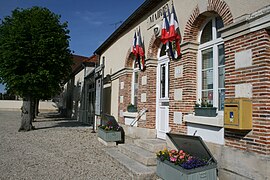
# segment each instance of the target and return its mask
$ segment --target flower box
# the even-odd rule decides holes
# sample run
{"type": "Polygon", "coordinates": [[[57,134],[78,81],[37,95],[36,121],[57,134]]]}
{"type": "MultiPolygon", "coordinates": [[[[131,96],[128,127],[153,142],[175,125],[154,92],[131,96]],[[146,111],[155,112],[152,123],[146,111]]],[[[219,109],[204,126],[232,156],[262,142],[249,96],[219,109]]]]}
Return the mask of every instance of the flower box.
{"type": "Polygon", "coordinates": [[[166,180],[182,179],[185,180],[203,180],[207,179],[216,180],[217,178],[216,171],[217,165],[216,161],[209,150],[200,137],[196,136],[192,136],[176,134],[167,133],[169,138],[179,151],[175,153],[180,153],[184,154],[184,157],[180,156],[180,160],[182,158],[188,158],[183,162],[187,162],[194,157],[204,160],[204,164],[199,167],[193,168],[193,166],[187,167],[187,164],[183,165],[172,163],[170,158],[168,159],[161,159],[159,156],[157,159],[157,175],[163,179],[166,180]],[[187,156],[184,152],[189,152],[187,153],[192,156],[187,156]]]}
{"type": "Polygon", "coordinates": [[[217,108],[215,107],[194,107],[195,115],[196,116],[201,116],[210,117],[214,117],[218,114],[216,112],[217,108]]]}
{"type": "Polygon", "coordinates": [[[101,128],[98,128],[98,137],[99,137],[105,141],[108,142],[114,142],[121,141],[121,131],[116,131],[110,130],[108,131],[101,128]]]}
{"type": "Polygon", "coordinates": [[[132,104],[129,104],[127,107],[127,111],[130,112],[138,112],[137,107],[132,104]]]}
{"type": "Polygon", "coordinates": [[[173,180],[177,179],[190,180],[202,180],[200,179],[206,180],[204,179],[215,180],[216,178],[216,167],[212,165],[211,165],[200,167],[193,169],[188,170],[174,164],[166,160],[164,161],[160,161],[158,158],[157,163],[157,175],[163,179],[166,180],[173,180]]]}

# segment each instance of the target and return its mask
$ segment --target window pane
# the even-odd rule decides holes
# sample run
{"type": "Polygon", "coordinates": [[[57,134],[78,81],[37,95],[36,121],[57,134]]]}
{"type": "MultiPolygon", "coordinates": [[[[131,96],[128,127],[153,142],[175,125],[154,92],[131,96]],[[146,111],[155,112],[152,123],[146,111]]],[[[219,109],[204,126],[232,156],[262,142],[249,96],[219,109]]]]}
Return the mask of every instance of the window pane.
{"type": "Polygon", "coordinates": [[[218,48],[218,65],[220,66],[225,64],[225,60],[224,49],[224,45],[222,44],[223,45],[219,45],[218,48]]]}
{"type": "Polygon", "coordinates": [[[135,78],[134,76],[134,81],[137,85],[138,81],[138,71],[137,71],[135,72],[134,73],[135,78]]]}
{"type": "Polygon", "coordinates": [[[202,90],[211,89],[213,89],[213,71],[212,69],[210,70],[202,71],[202,90]]]}
{"type": "Polygon", "coordinates": [[[212,21],[209,21],[204,28],[201,36],[201,42],[199,43],[203,44],[204,43],[212,40],[212,21]]]}
{"type": "Polygon", "coordinates": [[[216,17],[216,28],[217,32],[216,30],[217,34],[217,38],[221,37],[221,33],[217,31],[221,28],[224,27],[223,21],[222,21],[221,17],[216,17]]]}
{"type": "Polygon", "coordinates": [[[209,103],[213,104],[213,90],[208,90],[206,91],[202,91],[202,100],[205,100],[209,103]]]}
{"type": "Polygon", "coordinates": [[[163,98],[165,97],[165,92],[166,78],[166,74],[165,76],[166,72],[166,67],[164,63],[162,66],[161,64],[160,72],[161,70],[160,75],[161,75],[160,82],[160,97],[163,98]]]}
{"type": "Polygon", "coordinates": [[[133,103],[136,107],[137,106],[137,102],[138,90],[138,71],[136,70],[134,70],[133,74],[134,78],[133,87],[133,94],[134,92],[133,96],[134,100],[133,98],[133,103]]]}
{"type": "Polygon", "coordinates": [[[202,52],[202,89],[204,90],[209,89],[213,89],[213,51],[211,47],[210,49],[204,50],[202,52]]]}
{"type": "Polygon", "coordinates": [[[218,48],[218,67],[219,65],[218,70],[219,75],[218,80],[218,87],[221,88],[225,88],[225,65],[224,67],[225,62],[224,49],[224,45],[222,44],[223,45],[219,45],[218,48]]]}
{"type": "Polygon", "coordinates": [[[202,52],[202,69],[212,68],[213,66],[213,51],[211,47],[210,49],[204,50],[202,52]]]}
{"type": "Polygon", "coordinates": [[[218,82],[219,86],[217,87],[221,88],[225,88],[225,67],[223,66],[224,67],[219,67],[218,72],[219,72],[219,76],[218,78],[219,84],[218,82]]]}
{"type": "Polygon", "coordinates": [[[219,104],[218,109],[223,111],[224,110],[224,106],[225,94],[225,89],[220,89],[219,92],[219,104]]]}
{"type": "Polygon", "coordinates": [[[163,45],[160,52],[160,57],[167,55],[166,54],[166,45],[163,45]]]}

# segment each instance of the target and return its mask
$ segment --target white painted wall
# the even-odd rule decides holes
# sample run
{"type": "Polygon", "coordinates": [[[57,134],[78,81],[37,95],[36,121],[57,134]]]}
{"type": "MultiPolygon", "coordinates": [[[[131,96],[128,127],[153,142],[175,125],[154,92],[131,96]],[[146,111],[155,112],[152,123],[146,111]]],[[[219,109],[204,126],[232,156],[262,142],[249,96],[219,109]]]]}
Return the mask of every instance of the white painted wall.
{"type": "Polygon", "coordinates": [[[195,136],[200,136],[204,141],[209,142],[215,143],[218,144],[224,144],[224,128],[217,127],[204,125],[189,123],[187,123],[187,133],[188,135],[192,135],[196,132],[195,136]]]}
{"type": "Polygon", "coordinates": [[[118,105],[119,89],[119,79],[114,80],[116,81],[112,81],[111,88],[111,115],[115,117],[116,120],[118,120],[118,105]]]}

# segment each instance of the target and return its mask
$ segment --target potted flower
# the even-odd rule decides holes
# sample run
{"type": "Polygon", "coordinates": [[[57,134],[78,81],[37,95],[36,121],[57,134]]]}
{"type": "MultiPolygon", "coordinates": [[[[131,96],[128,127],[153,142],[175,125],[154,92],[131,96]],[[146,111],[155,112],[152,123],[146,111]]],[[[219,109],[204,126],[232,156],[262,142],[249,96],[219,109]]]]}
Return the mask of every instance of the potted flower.
{"type": "Polygon", "coordinates": [[[167,134],[169,138],[177,148],[177,150],[174,149],[170,150],[166,149],[158,151],[156,155],[157,155],[157,175],[163,179],[168,180],[180,179],[193,180],[207,179],[216,180],[216,171],[217,165],[216,161],[200,137],[196,136],[192,136],[176,134],[168,133],[167,134]]]}
{"type": "Polygon", "coordinates": [[[99,137],[105,141],[108,142],[114,142],[121,141],[121,127],[119,125],[115,124],[111,121],[106,121],[108,122],[104,125],[99,125],[98,128],[98,137],[99,137]]]}
{"type": "Polygon", "coordinates": [[[195,116],[202,116],[211,117],[215,117],[217,113],[216,112],[217,108],[212,106],[214,105],[209,101],[205,100],[201,100],[201,101],[195,103],[194,112],[195,110],[195,116]]]}
{"type": "Polygon", "coordinates": [[[127,111],[130,112],[137,112],[137,107],[131,103],[127,106],[127,111]]]}

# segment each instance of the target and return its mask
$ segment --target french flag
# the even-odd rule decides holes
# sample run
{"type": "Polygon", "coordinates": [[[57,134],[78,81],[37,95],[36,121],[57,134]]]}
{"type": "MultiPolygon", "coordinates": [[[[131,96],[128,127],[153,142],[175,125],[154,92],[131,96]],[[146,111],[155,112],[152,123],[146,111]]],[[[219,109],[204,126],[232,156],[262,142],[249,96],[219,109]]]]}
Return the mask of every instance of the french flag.
{"type": "Polygon", "coordinates": [[[169,39],[169,24],[166,14],[165,10],[163,10],[163,22],[161,34],[161,41],[164,45],[165,44],[169,41],[168,37],[169,39]]]}
{"type": "Polygon", "coordinates": [[[176,49],[178,57],[181,55],[180,46],[180,42],[181,38],[178,22],[174,7],[172,4],[172,12],[170,17],[170,21],[169,36],[169,40],[170,42],[175,41],[176,47],[176,49]]]}
{"type": "Polygon", "coordinates": [[[133,41],[132,52],[136,57],[137,53],[136,47],[137,41],[136,30],[134,36],[133,41]]]}
{"type": "Polygon", "coordinates": [[[137,33],[137,41],[136,45],[137,59],[139,66],[140,70],[144,70],[145,68],[145,53],[144,53],[142,41],[141,37],[140,28],[137,33]]]}

